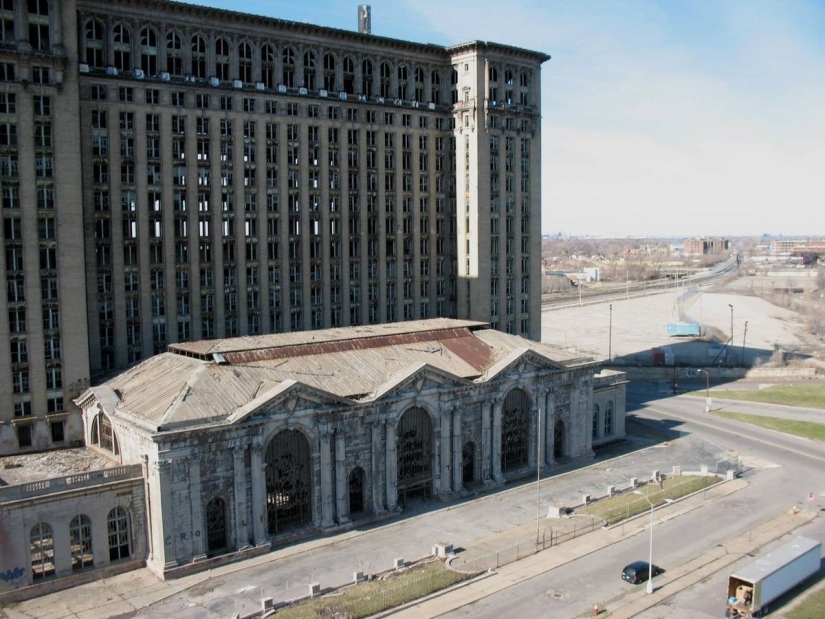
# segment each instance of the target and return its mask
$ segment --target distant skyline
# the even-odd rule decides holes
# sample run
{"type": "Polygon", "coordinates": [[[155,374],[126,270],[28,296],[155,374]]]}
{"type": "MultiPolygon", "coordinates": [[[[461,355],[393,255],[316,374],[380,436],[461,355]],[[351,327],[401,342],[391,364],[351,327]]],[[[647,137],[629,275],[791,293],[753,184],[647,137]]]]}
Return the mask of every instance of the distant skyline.
{"type": "MultiPolygon", "coordinates": [[[[825,3],[820,0],[693,0],[675,1],[513,0],[509,2],[441,0],[383,0],[371,2],[373,35],[449,46],[477,38],[542,51],[552,56],[542,70],[542,233],[601,236],[691,236],[825,235],[825,3]]],[[[355,31],[358,2],[305,0],[299,3],[276,0],[249,0],[240,7],[243,12],[355,31]]],[[[204,0],[196,4],[239,11],[239,4],[225,0],[204,0]]]]}

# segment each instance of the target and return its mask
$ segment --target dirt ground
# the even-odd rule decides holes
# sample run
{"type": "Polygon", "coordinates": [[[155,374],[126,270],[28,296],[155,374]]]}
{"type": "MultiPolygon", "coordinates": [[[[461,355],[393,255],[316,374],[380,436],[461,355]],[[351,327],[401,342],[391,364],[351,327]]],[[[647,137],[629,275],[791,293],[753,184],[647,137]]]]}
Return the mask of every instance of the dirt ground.
{"type": "Polygon", "coordinates": [[[651,349],[655,347],[670,347],[678,364],[689,364],[701,367],[711,365],[721,351],[728,365],[764,365],[776,360],[775,349],[814,352],[822,345],[807,333],[802,317],[795,312],[779,307],[741,287],[739,279],[723,288],[675,289],[659,294],[546,310],[542,313],[542,341],[603,359],[611,358],[633,363],[650,363],[652,356],[651,349]],[[666,324],[679,321],[700,323],[704,328],[704,338],[668,337],[666,324]],[[731,336],[731,323],[733,328],[733,341],[726,346],[731,336]]]}

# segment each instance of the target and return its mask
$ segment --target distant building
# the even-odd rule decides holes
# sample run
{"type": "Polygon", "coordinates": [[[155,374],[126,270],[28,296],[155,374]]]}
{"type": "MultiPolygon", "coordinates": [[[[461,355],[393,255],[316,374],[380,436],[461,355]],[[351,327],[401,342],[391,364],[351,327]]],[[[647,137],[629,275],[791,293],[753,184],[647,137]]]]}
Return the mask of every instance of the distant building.
{"type": "MultiPolygon", "coordinates": [[[[536,474],[537,466],[544,469],[593,457],[593,446],[625,436],[625,373],[599,369],[596,360],[488,328],[484,323],[444,318],[379,325],[180,343],[79,396],[86,450],[110,459],[111,468],[52,478],[31,479],[0,487],[0,537],[0,601],[31,596],[145,565],[162,578],[176,577],[259,554],[302,537],[369,522],[400,510],[412,496],[450,501],[481,488],[536,474]]],[[[18,469],[1,467],[1,477],[18,469]]]]}
{"type": "Polygon", "coordinates": [[[706,255],[722,253],[730,249],[730,240],[721,238],[695,238],[685,240],[683,252],[686,254],[697,255],[706,255]]]}

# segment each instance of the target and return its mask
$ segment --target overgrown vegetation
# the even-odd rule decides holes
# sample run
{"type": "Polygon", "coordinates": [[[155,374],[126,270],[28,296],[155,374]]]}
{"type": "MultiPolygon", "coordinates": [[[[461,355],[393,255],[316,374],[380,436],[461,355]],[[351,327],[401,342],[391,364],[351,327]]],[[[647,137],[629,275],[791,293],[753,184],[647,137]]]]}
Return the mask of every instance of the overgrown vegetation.
{"type": "MultiPolygon", "coordinates": [[[[773,385],[763,389],[741,390],[726,390],[714,389],[710,395],[715,398],[754,402],[821,409],[825,409],[825,385],[813,384],[808,385],[790,384],[788,385],[773,385]]],[[[692,395],[705,397],[705,389],[694,391],[692,395]]]]}
{"type": "Polygon", "coordinates": [[[628,492],[606,499],[601,500],[576,510],[577,514],[590,514],[600,517],[605,520],[607,524],[612,524],[650,510],[651,504],[655,507],[662,505],[669,500],[674,500],[718,483],[718,478],[714,476],[679,476],[664,479],[661,489],[656,483],[650,483],[638,489],[644,496],[628,492]]]}
{"type": "Polygon", "coordinates": [[[818,441],[825,442],[825,424],[813,422],[794,420],[724,411],[711,411],[714,415],[743,422],[776,431],[818,441]]]}
{"type": "Polygon", "coordinates": [[[822,588],[805,599],[797,606],[786,614],[787,619],[820,619],[825,616],[825,588],[822,588]]]}
{"type": "Polygon", "coordinates": [[[440,561],[432,561],[390,575],[383,579],[360,583],[317,598],[278,610],[275,616],[279,619],[311,619],[319,617],[333,617],[351,619],[366,617],[426,596],[473,576],[452,571],[440,561]]]}

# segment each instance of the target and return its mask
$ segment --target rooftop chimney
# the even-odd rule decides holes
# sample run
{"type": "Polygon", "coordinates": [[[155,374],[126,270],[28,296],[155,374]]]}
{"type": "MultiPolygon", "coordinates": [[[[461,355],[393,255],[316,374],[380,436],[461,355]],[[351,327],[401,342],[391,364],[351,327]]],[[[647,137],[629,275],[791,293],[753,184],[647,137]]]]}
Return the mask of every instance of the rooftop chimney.
{"type": "Polygon", "coordinates": [[[358,31],[362,34],[371,34],[371,6],[365,4],[363,5],[359,5],[358,10],[358,31]]]}

